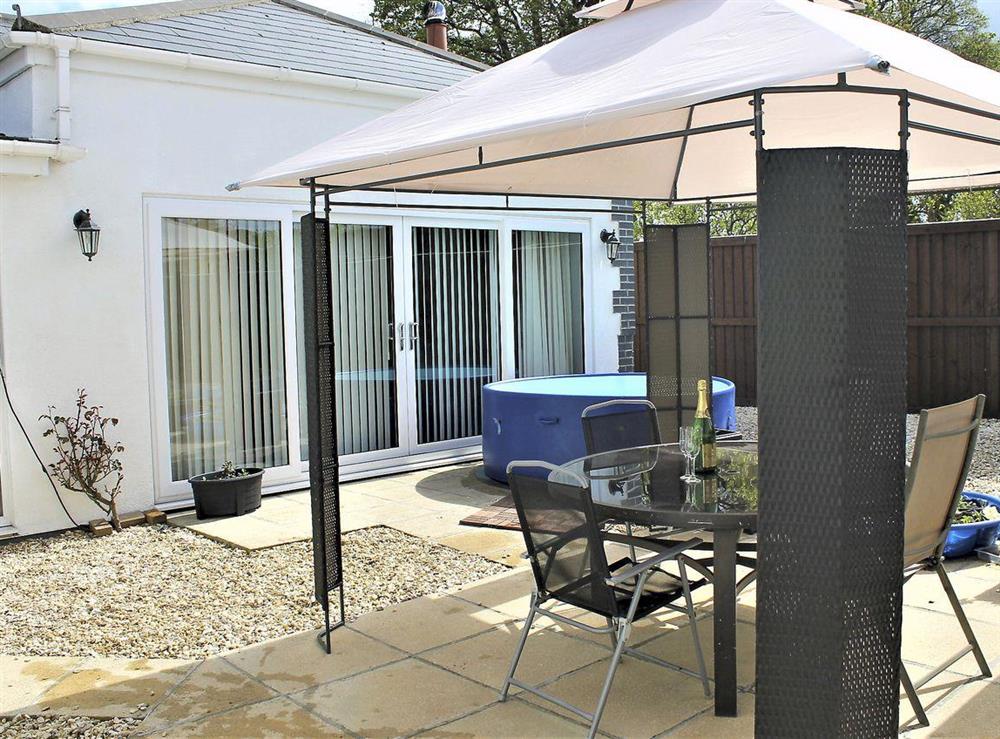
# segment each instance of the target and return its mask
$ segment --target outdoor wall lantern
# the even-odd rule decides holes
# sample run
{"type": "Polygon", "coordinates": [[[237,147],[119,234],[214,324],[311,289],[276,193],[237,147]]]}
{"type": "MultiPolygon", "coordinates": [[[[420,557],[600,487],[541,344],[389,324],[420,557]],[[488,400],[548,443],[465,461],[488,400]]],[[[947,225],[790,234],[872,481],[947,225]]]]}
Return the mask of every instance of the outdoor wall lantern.
{"type": "Polygon", "coordinates": [[[620,240],[617,234],[617,227],[610,229],[602,229],[600,236],[601,240],[606,246],[608,260],[613,264],[618,256],[621,244],[620,240]]]}
{"type": "Polygon", "coordinates": [[[88,261],[91,261],[98,251],[100,235],[100,228],[92,221],[89,209],[84,210],[79,210],[73,217],[73,224],[78,236],[82,254],[87,257],[88,261]]]}

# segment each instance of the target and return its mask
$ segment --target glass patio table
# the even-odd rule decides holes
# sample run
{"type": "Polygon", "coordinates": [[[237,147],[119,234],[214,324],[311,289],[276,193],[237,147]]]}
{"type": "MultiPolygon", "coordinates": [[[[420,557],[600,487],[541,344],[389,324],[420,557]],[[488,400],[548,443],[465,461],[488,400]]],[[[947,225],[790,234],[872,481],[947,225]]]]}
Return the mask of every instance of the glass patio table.
{"type": "Polygon", "coordinates": [[[697,482],[684,482],[685,460],[676,444],[636,447],[590,455],[570,461],[550,473],[549,480],[572,485],[587,484],[598,516],[618,522],[646,526],[664,526],[711,531],[713,552],[715,713],[719,716],[737,716],[736,637],[736,597],[740,586],[736,578],[736,565],[753,566],[754,561],[739,554],[740,538],[744,531],[756,529],[758,493],[757,478],[757,446],[755,442],[718,442],[718,472],[709,476],[700,476],[697,482]]]}

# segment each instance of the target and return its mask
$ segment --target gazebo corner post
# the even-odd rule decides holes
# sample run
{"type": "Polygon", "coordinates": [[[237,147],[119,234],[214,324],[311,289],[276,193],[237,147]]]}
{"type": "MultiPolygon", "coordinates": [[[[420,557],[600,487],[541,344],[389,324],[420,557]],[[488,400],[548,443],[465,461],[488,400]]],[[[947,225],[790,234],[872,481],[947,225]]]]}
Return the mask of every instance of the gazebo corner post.
{"type": "Polygon", "coordinates": [[[339,500],[339,464],[337,439],[333,304],[331,293],[333,267],[329,223],[330,205],[329,188],[323,188],[323,217],[316,216],[319,197],[315,178],[309,178],[310,211],[301,218],[301,247],[303,324],[304,330],[310,496],[312,519],[314,580],[315,598],[324,610],[324,628],[317,636],[328,655],[332,652],[331,633],[345,623],[344,596],[339,500]],[[332,623],[330,612],[330,592],[333,588],[339,591],[339,621],[332,623]]]}
{"type": "Polygon", "coordinates": [[[762,490],[759,514],[756,735],[895,736],[898,730],[906,394],[906,253],[907,157],[904,140],[900,150],[848,148],[758,149],[758,335],[759,479],[762,490]]]}

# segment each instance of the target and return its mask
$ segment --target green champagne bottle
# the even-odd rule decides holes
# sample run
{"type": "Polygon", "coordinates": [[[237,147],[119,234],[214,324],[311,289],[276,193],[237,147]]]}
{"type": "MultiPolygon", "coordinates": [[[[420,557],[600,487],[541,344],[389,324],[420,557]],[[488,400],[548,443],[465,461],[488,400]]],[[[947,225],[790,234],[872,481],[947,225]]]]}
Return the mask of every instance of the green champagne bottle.
{"type": "Polygon", "coordinates": [[[695,417],[692,427],[698,450],[695,460],[695,473],[708,474],[714,473],[717,467],[716,436],[710,413],[710,398],[708,380],[698,380],[698,396],[695,417]]]}

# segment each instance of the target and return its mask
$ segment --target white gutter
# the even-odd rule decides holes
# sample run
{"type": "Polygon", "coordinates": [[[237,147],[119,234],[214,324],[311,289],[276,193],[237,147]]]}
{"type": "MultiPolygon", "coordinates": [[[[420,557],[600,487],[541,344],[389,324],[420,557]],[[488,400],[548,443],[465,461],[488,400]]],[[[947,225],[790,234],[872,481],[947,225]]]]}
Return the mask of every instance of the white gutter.
{"type": "Polygon", "coordinates": [[[296,82],[349,91],[354,91],[414,100],[428,96],[432,91],[290,69],[283,67],[272,67],[230,60],[94,40],[62,35],[27,31],[9,31],[0,41],[3,46],[29,46],[85,53],[124,60],[159,64],[179,68],[231,74],[261,79],[296,82]]]}
{"type": "Polygon", "coordinates": [[[54,143],[5,139],[0,139],[0,175],[47,176],[49,173],[49,164],[53,161],[63,163],[80,160],[87,154],[86,149],[61,143],[54,143]]]}
{"type": "Polygon", "coordinates": [[[0,139],[0,156],[16,156],[34,158],[45,158],[53,161],[64,162],[72,162],[83,158],[86,154],[86,149],[61,143],[54,143],[0,139]]]}

